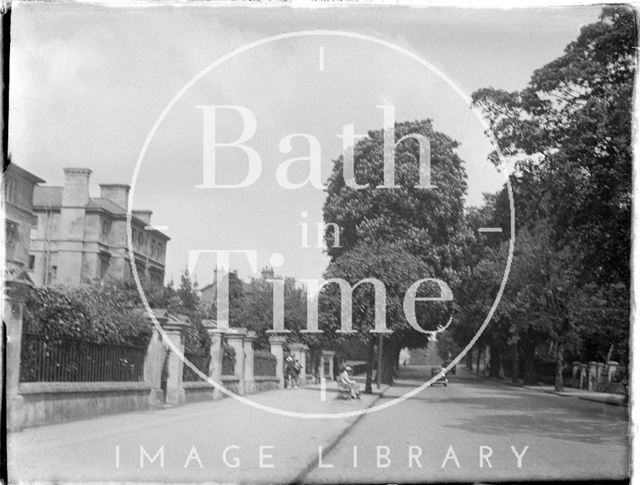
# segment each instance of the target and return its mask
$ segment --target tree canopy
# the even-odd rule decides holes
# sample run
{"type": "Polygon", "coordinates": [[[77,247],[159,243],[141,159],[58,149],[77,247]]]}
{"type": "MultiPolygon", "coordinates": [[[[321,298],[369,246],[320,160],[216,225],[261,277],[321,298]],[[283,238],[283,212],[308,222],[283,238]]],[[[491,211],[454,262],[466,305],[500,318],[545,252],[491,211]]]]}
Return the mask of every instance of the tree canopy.
{"type": "MultiPolygon", "coordinates": [[[[369,184],[368,188],[360,189],[345,184],[342,156],[335,160],[327,188],[327,197],[323,210],[324,222],[339,225],[339,245],[334,231],[327,231],[326,238],[330,263],[325,273],[325,278],[343,278],[353,285],[364,278],[376,278],[386,285],[386,325],[393,333],[387,340],[387,356],[383,380],[389,382],[392,378],[390,370],[401,346],[421,347],[427,344],[427,336],[410,326],[403,311],[404,294],[412,284],[423,278],[436,278],[448,283],[455,279],[455,272],[462,262],[463,250],[460,244],[464,238],[464,197],[466,193],[466,173],[462,161],[456,154],[457,142],[442,133],[435,131],[430,120],[396,123],[394,130],[395,139],[399,140],[407,135],[422,135],[429,140],[431,151],[431,178],[434,189],[418,188],[420,147],[416,139],[409,139],[397,145],[395,157],[396,188],[376,188],[383,183],[384,143],[384,130],[371,131],[353,147],[355,179],[359,185],[369,184]]],[[[354,328],[362,340],[370,340],[375,313],[374,293],[370,284],[363,284],[354,289],[354,328]]],[[[416,316],[422,330],[433,330],[447,322],[449,307],[444,303],[425,302],[416,304],[416,316]]],[[[340,324],[340,292],[335,284],[322,293],[327,300],[323,305],[328,328],[335,330],[340,324]]],[[[424,285],[417,296],[433,296],[438,289],[424,285]]]]}
{"type": "MultiPolygon", "coordinates": [[[[614,346],[619,360],[626,361],[629,318],[632,161],[631,154],[631,110],[636,61],[636,19],[632,10],[625,7],[604,7],[598,22],[583,27],[577,39],[567,46],[563,55],[535,71],[525,89],[512,92],[491,88],[481,89],[472,94],[473,102],[485,113],[501,151],[513,169],[512,181],[517,217],[516,251],[507,289],[494,324],[483,340],[500,349],[519,341],[524,350],[535,353],[536,343],[551,341],[555,349],[557,368],[556,386],[561,387],[564,354],[602,360],[610,357],[614,346]]],[[[477,210],[475,215],[485,220],[505,221],[505,205],[497,203],[506,196],[504,190],[493,198],[494,205],[477,210]]],[[[500,248],[482,254],[475,271],[491,271],[507,250],[503,241],[500,248]]],[[[483,301],[481,290],[469,293],[478,301],[483,301]]],[[[495,151],[490,157],[497,165],[500,161],[495,151]]]]}

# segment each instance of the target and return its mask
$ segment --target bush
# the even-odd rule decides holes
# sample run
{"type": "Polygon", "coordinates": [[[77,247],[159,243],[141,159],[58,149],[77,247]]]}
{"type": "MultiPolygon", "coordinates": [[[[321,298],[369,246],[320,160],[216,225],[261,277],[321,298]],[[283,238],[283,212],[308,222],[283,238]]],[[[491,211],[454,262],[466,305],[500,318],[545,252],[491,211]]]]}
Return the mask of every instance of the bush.
{"type": "Polygon", "coordinates": [[[612,383],[620,383],[627,387],[628,383],[629,378],[627,368],[623,366],[622,366],[617,369],[615,373],[612,377],[612,383]]]}
{"type": "Polygon", "coordinates": [[[151,332],[151,325],[142,311],[135,306],[136,298],[122,286],[114,283],[107,283],[103,285],[67,289],[63,288],[32,288],[26,302],[24,318],[24,332],[44,335],[47,340],[53,341],[68,338],[80,339],[88,342],[133,345],[147,345],[151,332]]]}
{"type": "Polygon", "coordinates": [[[207,353],[211,345],[211,340],[198,315],[190,315],[189,320],[190,324],[186,329],[184,335],[185,352],[187,353],[196,354],[207,353]]]}

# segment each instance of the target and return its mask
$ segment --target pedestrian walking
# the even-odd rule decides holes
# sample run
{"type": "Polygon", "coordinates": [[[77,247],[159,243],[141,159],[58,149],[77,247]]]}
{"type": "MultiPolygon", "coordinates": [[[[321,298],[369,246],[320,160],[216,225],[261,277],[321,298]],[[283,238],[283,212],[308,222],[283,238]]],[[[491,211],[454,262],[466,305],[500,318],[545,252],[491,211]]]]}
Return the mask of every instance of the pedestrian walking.
{"type": "Polygon", "coordinates": [[[285,360],[285,374],[288,388],[297,388],[299,385],[299,375],[301,371],[302,367],[298,360],[291,355],[289,355],[285,360]]]}
{"type": "Polygon", "coordinates": [[[300,384],[300,374],[302,370],[302,366],[300,362],[298,360],[294,358],[293,367],[293,378],[294,388],[297,388],[300,384]]]}

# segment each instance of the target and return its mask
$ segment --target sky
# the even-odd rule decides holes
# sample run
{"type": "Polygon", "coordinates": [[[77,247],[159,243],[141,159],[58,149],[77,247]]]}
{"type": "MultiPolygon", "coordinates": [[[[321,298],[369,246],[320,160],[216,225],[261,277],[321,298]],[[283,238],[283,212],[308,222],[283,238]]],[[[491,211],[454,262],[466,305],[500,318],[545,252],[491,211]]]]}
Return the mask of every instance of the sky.
{"type": "MultiPolygon", "coordinates": [[[[134,209],[152,209],[152,224],[163,226],[171,238],[167,250],[167,279],[178,280],[192,250],[256,250],[258,269],[269,264],[271,254],[282,254],[284,261],[279,273],[300,278],[319,278],[328,260],[321,247],[301,248],[301,223],[308,223],[310,241],[315,242],[315,223],[321,221],[325,192],[309,184],[296,190],[283,188],[276,180],[277,170],[290,159],[309,156],[309,138],[317,139],[322,181],[330,174],[332,163],[340,154],[342,126],[353,124],[358,134],[383,127],[381,104],[395,106],[396,121],[432,119],[435,128],[461,143],[457,153],[465,162],[468,178],[467,206],[480,205],[483,192],[496,192],[505,180],[485,159],[491,147],[479,120],[438,71],[468,96],[475,90],[489,86],[509,90],[523,89],[533,71],[561,55],[565,46],[577,37],[581,26],[596,21],[600,8],[589,6],[539,9],[491,10],[449,8],[367,7],[321,9],[198,7],[111,8],[106,6],[30,2],[14,4],[12,22],[9,148],[14,162],[54,185],[63,185],[63,167],[90,167],[92,195],[99,196],[98,183],[132,183],[137,162],[149,133],[171,101],[176,100],[159,123],[138,168],[134,189],[134,209]],[[202,106],[236,106],[251,112],[256,121],[255,132],[245,143],[260,159],[260,174],[256,182],[242,189],[204,188],[204,140],[236,141],[250,122],[237,108],[217,109],[215,129],[204,123],[202,106]],[[327,35],[289,37],[242,51],[211,70],[205,70],[223,56],[250,43],[281,33],[328,30],[362,34],[390,43],[428,62],[433,70],[386,46],[350,37],[327,35]],[[191,82],[180,98],[174,97],[191,82]]],[[[240,148],[216,148],[218,184],[238,184],[247,176],[247,156],[240,148]]],[[[204,255],[193,269],[201,286],[213,281],[214,256],[204,255]]],[[[304,182],[309,165],[294,161],[289,176],[292,182],[304,182]]],[[[251,276],[250,266],[241,258],[230,261],[243,277],[251,276]]]]}

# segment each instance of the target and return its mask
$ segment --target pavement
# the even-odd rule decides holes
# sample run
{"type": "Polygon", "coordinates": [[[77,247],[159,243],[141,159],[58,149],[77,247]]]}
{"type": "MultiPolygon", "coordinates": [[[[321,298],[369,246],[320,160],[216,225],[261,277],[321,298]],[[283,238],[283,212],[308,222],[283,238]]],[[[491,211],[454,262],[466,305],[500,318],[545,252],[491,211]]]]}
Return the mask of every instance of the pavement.
{"type": "Polygon", "coordinates": [[[554,385],[539,385],[537,386],[522,386],[528,389],[535,390],[558,395],[565,397],[572,397],[585,400],[626,407],[628,404],[628,399],[626,395],[576,389],[565,387],[563,391],[556,391],[554,385]]]}
{"type": "MultiPolygon", "coordinates": [[[[270,412],[241,403],[231,397],[222,400],[190,404],[179,407],[106,416],[93,419],[32,428],[9,434],[7,446],[10,482],[152,482],[277,483],[294,482],[317,462],[320,447],[327,447],[334,443],[359,419],[359,415],[328,419],[299,418],[270,412]]],[[[276,390],[248,396],[254,403],[287,413],[323,413],[331,415],[350,413],[372,406],[381,396],[380,390],[359,400],[338,399],[336,382],[328,382],[324,391],[318,385],[305,388],[276,390]]]]}
{"type": "Polygon", "coordinates": [[[521,387],[509,386],[467,374],[450,377],[449,386],[432,386],[403,401],[396,400],[426,380],[428,368],[416,366],[403,369],[396,383],[360,400],[338,400],[336,384],[273,391],[247,396],[258,405],[282,410],[276,414],[241,403],[231,398],[155,411],[135,412],[23,430],[8,436],[9,473],[12,482],[125,482],[304,483],[467,481],[582,479],[625,479],[628,475],[628,418],[626,408],[559,396],[521,387]],[[332,419],[302,418],[282,414],[299,412],[332,414],[332,419]],[[374,406],[386,408],[360,416],[353,412],[374,406]]]}
{"type": "Polygon", "coordinates": [[[628,397],[624,395],[611,393],[591,391],[583,389],[578,389],[565,386],[563,391],[556,391],[554,385],[541,384],[535,385],[524,385],[500,379],[488,377],[468,370],[460,366],[460,372],[470,374],[480,378],[490,379],[508,385],[517,386],[536,391],[554,394],[565,397],[571,397],[595,402],[628,407],[628,397]]]}

